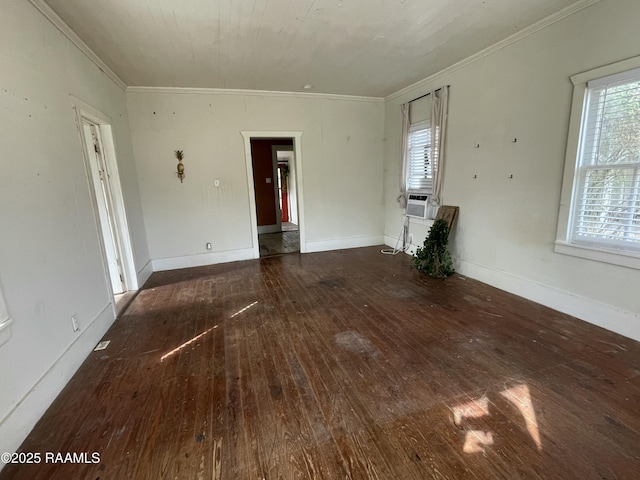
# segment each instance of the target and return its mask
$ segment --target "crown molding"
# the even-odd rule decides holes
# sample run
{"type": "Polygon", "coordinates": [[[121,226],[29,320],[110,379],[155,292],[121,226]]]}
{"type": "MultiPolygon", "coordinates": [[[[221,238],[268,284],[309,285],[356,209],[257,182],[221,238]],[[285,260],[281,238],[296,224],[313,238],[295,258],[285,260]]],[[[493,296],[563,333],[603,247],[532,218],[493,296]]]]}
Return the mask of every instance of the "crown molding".
{"type": "Polygon", "coordinates": [[[109,67],[97,55],[50,7],[44,0],[29,0],[30,3],[81,51],[86,57],[90,60],[122,90],[126,90],[126,83],[109,67]]]}
{"type": "Polygon", "coordinates": [[[214,94],[239,95],[296,97],[301,98],[317,98],[371,102],[383,102],[392,100],[418,89],[424,88],[436,80],[492,54],[596,3],[601,0],[581,0],[531,25],[488,47],[440,71],[391,94],[385,97],[376,97],[300,92],[293,92],[211,88],[167,87],[147,87],[143,86],[127,87],[126,83],[109,67],[98,56],[49,6],[44,0],[28,0],[31,4],[63,34],[120,88],[129,93],[151,93],[194,94],[209,95],[214,94]]]}
{"type": "Polygon", "coordinates": [[[442,70],[385,97],[385,101],[390,101],[418,89],[424,88],[436,80],[477,61],[492,54],[533,34],[600,1],[601,0],[580,0],[575,3],[566,7],[559,11],[532,24],[496,43],[442,70]]]}
{"type": "Polygon", "coordinates": [[[205,88],[175,87],[158,87],[130,86],[126,88],[126,93],[149,93],[172,94],[224,95],[257,96],[273,96],[282,97],[330,99],[339,100],[369,102],[377,102],[384,103],[385,97],[375,97],[348,95],[317,93],[280,91],[239,89],[205,88]]]}

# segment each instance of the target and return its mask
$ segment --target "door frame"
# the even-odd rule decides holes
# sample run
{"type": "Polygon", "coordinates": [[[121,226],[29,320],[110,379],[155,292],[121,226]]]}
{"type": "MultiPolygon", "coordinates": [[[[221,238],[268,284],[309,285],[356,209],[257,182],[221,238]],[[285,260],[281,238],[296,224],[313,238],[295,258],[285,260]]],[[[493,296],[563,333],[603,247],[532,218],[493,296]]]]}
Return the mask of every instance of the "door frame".
{"type": "Polygon", "coordinates": [[[99,125],[82,116],[82,127],[86,150],[88,154],[91,171],[91,177],[96,195],[95,197],[101,229],[104,241],[105,252],[110,280],[114,294],[120,294],[127,291],[124,279],[124,272],[122,252],[117,236],[117,227],[113,213],[115,209],[115,204],[110,184],[112,180],[110,170],[106,164],[104,141],[99,125]]]}
{"type": "MultiPolygon", "coordinates": [[[[127,218],[117,161],[116,147],[112,129],[112,121],[110,117],[77,98],[71,95],[76,116],[76,125],[78,130],[87,178],[102,257],[104,272],[110,298],[114,297],[110,276],[104,237],[109,233],[103,232],[97,200],[97,194],[94,182],[94,168],[87,148],[88,142],[92,143],[91,139],[87,139],[83,126],[83,120],[95,125],[99,131],[102,142],[102,155],[110,180],[108,184],[113,205],[112,223],[115,228],[114,235],[117,248],[120,254],[123,277],[124,292],[139,289],[134,259],[134,255],[127,218]]],[[[115,312],[115,301],[113,305],[115,312]]]]}
{"type": "Polygon", "coordinates": [[[253,173],[251,149],[251,139],[293,139],[293,148],[294,156],[290,171],[296,177],[296,192],[298,211],[298,225],[300,246],[300,253],[307,253],[305,229],[306,225],[304,213],[304,206],[302,164],[302,158],[301,139],[303,132],[299,131],[240,131],[244,141],[248,191],[252,240],[253,258],[260,259],[258,236],[257,216],[256,209],[254,180],[253,173]]]}
{"type": "Polygon", "coordinates": [[[281,200],[279,185],[277,181],[278,177],[278,162],[277,153],[280,151],[294,151],[294,145],[272,145],[271,147],[274,176],[276,203],[277,218],[278,232],[282,231],[282,210],[280,206],[280,198],[281,200]]]}

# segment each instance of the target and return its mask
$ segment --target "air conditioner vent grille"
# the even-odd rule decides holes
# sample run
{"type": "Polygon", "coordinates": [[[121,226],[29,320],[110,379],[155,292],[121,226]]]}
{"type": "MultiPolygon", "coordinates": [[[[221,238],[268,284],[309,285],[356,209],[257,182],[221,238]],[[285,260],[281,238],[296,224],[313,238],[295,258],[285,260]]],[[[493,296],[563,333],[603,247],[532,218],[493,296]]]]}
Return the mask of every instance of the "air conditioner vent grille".
{"type": "Polygon", "coordinates": [[[427,215],[428,207],[428,195],[418,194],[409,194],[407,204],[406,211],[406,215],[410,217],[425,219],[427,215]]]}

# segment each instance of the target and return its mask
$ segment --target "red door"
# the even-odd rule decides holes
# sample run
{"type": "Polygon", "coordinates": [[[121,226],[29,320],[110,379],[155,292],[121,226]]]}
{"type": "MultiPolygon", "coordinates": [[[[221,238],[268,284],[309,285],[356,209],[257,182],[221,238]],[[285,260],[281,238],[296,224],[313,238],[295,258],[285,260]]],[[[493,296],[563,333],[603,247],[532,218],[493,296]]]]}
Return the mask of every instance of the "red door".
{"type": "Polygon", "coordinates": [[[281,183],[280,193],[281,195],[281,209],[282,213],[281,222],[289,222],[289,209],[288,188],[287,183],[289,170],[287,164],[278,164],[279,175],[281,183]]]}

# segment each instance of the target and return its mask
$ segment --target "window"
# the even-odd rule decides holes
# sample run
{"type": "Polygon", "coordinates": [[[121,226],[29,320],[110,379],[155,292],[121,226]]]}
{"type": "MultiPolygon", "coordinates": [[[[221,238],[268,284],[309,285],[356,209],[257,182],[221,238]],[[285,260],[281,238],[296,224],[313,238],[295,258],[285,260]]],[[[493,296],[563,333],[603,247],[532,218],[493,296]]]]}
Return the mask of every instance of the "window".
{"type": "Polygon", "coordinates": [[[407,158],[406,179],[407,190],[410,192],[418,192],[431,194],[433,189],[433,174],[431,158],[431,130],[428,124],[423,123],[412,125],[409,130],[407,158]]]}
{"type": "MultiPolygon", "coordinates": [[[[589,78],[591,72],[574,77],[575,91],[572,118],[567,156],[567,163],[563,188],[563,198],[568,198],[568,176],[572,181],[568,213],[560,211],[557,251],[628,266],[640,266],[640,262],[631,260],[627,257],[640,257],[640,67],[595,78],[589,78]],[[578,138],[574,147],[571,130],[577,130],[578,138]],[[575,118],[577,106],[581,116],[575,118]],[[561,226],[560,222],[566,222],[566,226],[561,226]],[[568,247],[579,250],[568,251],[568,247]],[[607,254],[594,254],[589,251],[607,254]]],[[[606,67],[593,72],[594,76],[611,68],[606,67]]]]}
{"type": "Polygon", "coordinates": [[[586,114],[581,133],[581,147],[578,161],[577,182],[577,191],[574,198],[573,239],[576,243],[603,244],[621,248],[640,249],[640,194],[639,190],[640,172],[640,70],[632,78],[618,81],[603,79],[589,84],[586,100],[586,114]]]}

